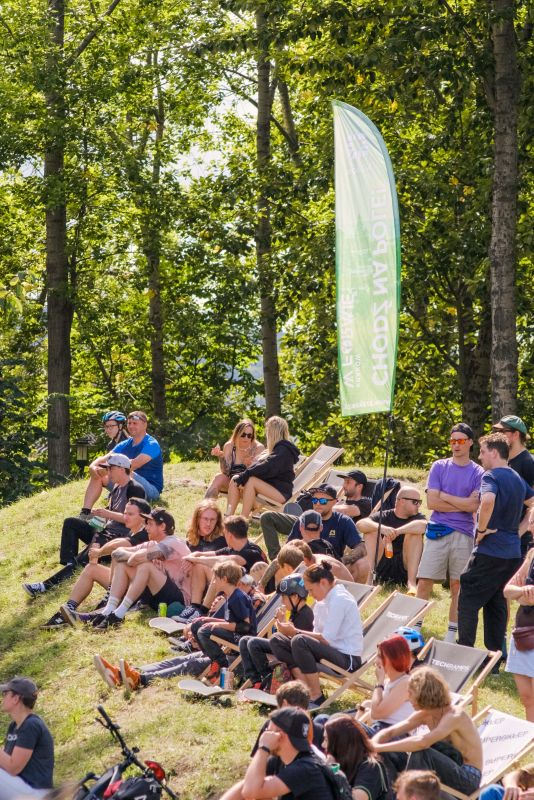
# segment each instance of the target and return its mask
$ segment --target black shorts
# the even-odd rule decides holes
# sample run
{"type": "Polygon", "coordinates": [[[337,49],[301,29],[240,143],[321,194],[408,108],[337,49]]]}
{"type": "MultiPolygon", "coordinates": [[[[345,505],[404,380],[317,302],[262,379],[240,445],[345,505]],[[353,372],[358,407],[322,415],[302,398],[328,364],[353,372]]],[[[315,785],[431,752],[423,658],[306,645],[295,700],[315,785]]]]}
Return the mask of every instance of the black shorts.
{"type": "Polygon", "coordinates": [[[143,592],[139,599],[144,603],[148,604],[152,609],[157,610],[160,603],[166,603],[169,605],[174,602],[178,602],[185,606],[183,594],[177,585],[167,576],[166,582],[154,596],[147,587],[143,592]]]}

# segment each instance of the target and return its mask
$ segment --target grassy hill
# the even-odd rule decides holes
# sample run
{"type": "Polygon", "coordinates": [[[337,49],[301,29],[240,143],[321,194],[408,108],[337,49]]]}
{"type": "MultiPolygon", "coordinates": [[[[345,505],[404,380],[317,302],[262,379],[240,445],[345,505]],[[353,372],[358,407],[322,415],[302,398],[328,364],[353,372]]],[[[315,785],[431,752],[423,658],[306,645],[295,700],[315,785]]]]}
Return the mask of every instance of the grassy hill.
{"type": "MultiPolygon", "coordinates": [[[[92,655],[98,652],[116,663],[123,656],[138,666],[170,656],[167,643],[146,626],[150,613],[132,614],[121,628],[104,633],[85,629],[46,631],[39,628],[68,596],[68,583],[34,602],[27,599],[20,582],[42,579],[56,570],[62,518],[79,513],[85,483],[78,480],[60,488],[44,492],[0,510],[0,680],[5,680],[17,673],[31,676],[42,689],[37,708],[49,725],[56,739],[56,782],[75,780],[91,769],[97,773],[113,762],[119,752],[106,731],[94,722],[96,704],[103,703],[114,720],[118,721],[128,742],[140,746],[142,758],[158,758],[172,775],[171,784],[184,800],[216,799],[243,771],[262,716],[257,708],[235,703],[228,705],[185,699],[177,689],[177,680],[158,681],[137,694],[108,689],[93,670],[92,655]]],[[[177,520],[178,535],[184,535],[185,526],[195,503],[203,497],[206,483],[214,472],[212,463],[183,463],[166,466],[165,502],[177,520]]],[[[523,717],[511,675],[503,674],[488,680],[480,696],[481,706],[489,704],[523,717]]],[[[435,593],[436,604],[429,615],[423,631],[426,636],[442,636],[446,628],[449,595],[439,586],[435,593]]],[[[416,469],[396,470],[394,474],[423,486],[425,475],[416,469]]],[[[347,708],[357,698],[346,696],[338,706],[347,708]]],[[[0,738],[9,720],[0,716],[0,738]]],[[[379,469],[368,469],[370,477],[379,477],[379,469]]]]}

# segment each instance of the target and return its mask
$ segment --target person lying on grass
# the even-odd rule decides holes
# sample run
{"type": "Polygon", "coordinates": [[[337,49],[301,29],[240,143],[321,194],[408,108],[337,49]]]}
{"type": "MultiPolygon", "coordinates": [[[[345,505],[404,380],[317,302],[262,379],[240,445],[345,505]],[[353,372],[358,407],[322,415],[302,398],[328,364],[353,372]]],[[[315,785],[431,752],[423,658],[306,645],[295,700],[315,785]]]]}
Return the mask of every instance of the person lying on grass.
{"type": "Polygon", "coordinates": [[[204,617],[196,619],[191,625],[191,631],[201,651],[134,669],[125,659],[121,659],[117,667],[98,655],[94,659],[95,668],[106,683],[111,686],[123,685],[132,690],[142,688],[158,677],[166,678],[187,674],[199,675],[208,666],[207,680],[214,685],[219,682],[221,669],[228,666],[228,660],[221,645],[212,639],[216,637],[237,644],[241,636],[247,634],[256,635],[256,618],[254,608],[250,597],[237,586],[243,573],[241,568],[230,560],[214,567],[214,577],[218,591],[224,595],[225,599],[216,617],[204,617]]]}

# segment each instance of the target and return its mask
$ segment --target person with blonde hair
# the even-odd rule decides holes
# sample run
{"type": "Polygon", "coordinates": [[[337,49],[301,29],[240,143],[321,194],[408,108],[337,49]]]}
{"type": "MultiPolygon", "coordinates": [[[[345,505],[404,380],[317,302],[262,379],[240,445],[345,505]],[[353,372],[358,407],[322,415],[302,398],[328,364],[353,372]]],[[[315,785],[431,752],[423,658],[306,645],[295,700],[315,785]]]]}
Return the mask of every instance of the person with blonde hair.
{"type": "Polygon", "coordinates": [[[242,515],[248,519],[255,505],[256,497],[259,493],[275,503],[283,504],[291,497],[295,476],[294,467],[299,457],[299,450],[290,440],[287,422],[278,416],[273,416],[267,420],[265,429],[267,448],[257,462],[238,474],[232,476],[228,489],[227,515],[232,515],[240,501],[242,502],[242,515]]]}
{"type": "Polygon", "coordinates": [[[473,793],[480,785],[483,760],[482,745],[479,734],[471,718],[461,707],[453,706],[448,686],[439,673],[429,667],[420,667],[411,675],[408,686],[408,699],[415,711],[404,721],[381,730],[372,738],[376,751],[382,753],[391,773],[399,773],[405,770],[433,770],[446,787],[450,787],[465,794],[473,793]],[[422,733],[418,732],[419,726],[426,726],[429,731],[422,733]]]}
{"type": "Polygon", "coordinates": [[[205,498],[216,499],[220,492],[227,492],[231,478],[256,463],[259,457],[265,450],[264,445],[256,439],[256,431],[254,423],[249,418],[244,418],[236,424],[230,438],[222,447],[218,444],[212,448],[211,455],[219,458],[220,471],[212,480],[205,494],[205,498]]]}
{"type": "Polygon", "coordinates": [[[186,534],[186,541],[191,552],[209,552],[217,550],[226,546],[226,541],[223,534],[223,522],[222,513],[215,500],[209,499],[204,499],[195,506],[186,534]]]}

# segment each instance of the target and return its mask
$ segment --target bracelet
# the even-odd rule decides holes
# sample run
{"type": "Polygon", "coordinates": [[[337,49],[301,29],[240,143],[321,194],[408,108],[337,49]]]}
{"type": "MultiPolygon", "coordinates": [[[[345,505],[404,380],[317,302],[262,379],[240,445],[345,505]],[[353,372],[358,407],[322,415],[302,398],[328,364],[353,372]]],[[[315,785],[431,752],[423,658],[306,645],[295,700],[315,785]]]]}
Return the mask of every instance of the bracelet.
{"type": "Polygon", "coordinates": [[[375,689],[379,689],[384,690],[384,685],[380,684],[376,684],[378,685],[375,685],[375,689]]]}
{"type": "Polygon", "coordinates": [[[270,756],[271,755],[271,751],[270,750],[267,746],[263,745],[258,746],[258,750],[261,750],[265,752],[270,756]]]}
{"type": "Polygon", "coordinates": [[[477,533],[484,533],[488,530],[486,529],[478,529],[477,527],[477,533]]]}

